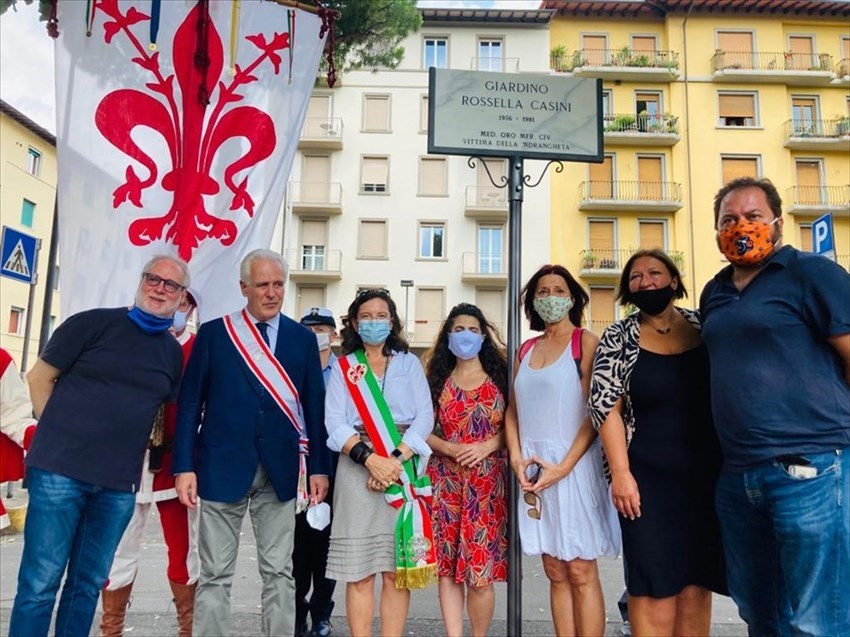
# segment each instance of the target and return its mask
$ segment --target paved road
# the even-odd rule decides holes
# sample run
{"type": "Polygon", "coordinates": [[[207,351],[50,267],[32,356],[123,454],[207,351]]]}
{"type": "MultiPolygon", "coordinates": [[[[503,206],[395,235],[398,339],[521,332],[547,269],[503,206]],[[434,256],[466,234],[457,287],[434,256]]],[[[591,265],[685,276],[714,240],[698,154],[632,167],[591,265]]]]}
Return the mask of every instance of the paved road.
{"type": "MultiPolygon", "coordinates": [[[[146,532],[140,569],[125,631],[127,636],[160,637],[176,635],[176,625],[170,592],[165,577],[165,549],[154,510],[146,532]]],[[[259,635],[259,616],[260,582],[256,566],[256,547],[250,523],[246,523],[243,528],[240,553],[232,591],[233,636],[259,635]]],[[[523,565],[523,636],[553,636],[550,612],[547,581],[538,558],[525,558],[523,565]]],[[[23,545],[22,536],[17,534],[5,534],[0,537],[0,635],[8,635],[8,622],[16,586],[16,578],[23,545]]],[[[435,587],[413,593],[406,634],[421,637],[436,637],[444,634],[435,587]]],[[[604,591],[608,622],[605,636],[612,637],[620,634],[621,622],[616,604],[623,587],[622,561],[605,559],[598,562],[604,591]]],[[[738,617],[734,604],[727,598],[715,596],[712,621],[712,635],[735,637],[747,635],[745,627],[738,617]]],[[[507,601],[507,586],[501,583],[497,588],[497,608],[491,636],[509,635],[506,623],[507,601]]],[[[334,635],[348,637],[345,615],[344,587],[340,586],[335,593],[336,606],[333,613],[334,635]]],[[[16,504],[14,499],[6,505],[16,504]]]]}

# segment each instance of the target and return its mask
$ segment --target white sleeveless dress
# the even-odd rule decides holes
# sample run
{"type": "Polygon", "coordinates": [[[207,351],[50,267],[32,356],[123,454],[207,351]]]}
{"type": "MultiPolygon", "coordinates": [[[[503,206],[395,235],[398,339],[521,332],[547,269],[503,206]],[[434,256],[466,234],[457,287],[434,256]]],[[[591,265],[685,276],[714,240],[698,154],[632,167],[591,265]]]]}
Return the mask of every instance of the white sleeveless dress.
{"type": "MultiPolygon", "coordinates": [[[[531,518],[527,513],[530,507],[520,492],[518,515],[522,551],[528,555],[546,554],[564,560],[580,558],[591,560],[601,556],[616,557],[620,550],[620,527],[604,475],[600,442],[598,437],[568,476],[541,492],[542,514],[539,520],[531,518]]],[[[587,413],[586,401],[583,397],[576,365],[568,345],[555,363],[541,369],[529,368],[533,348],[523,357],[514,384],[519,420],[519,431],[523,457],[529,458],[535,455],[549,462],[558,463],[564,459],[587,413]]]]}

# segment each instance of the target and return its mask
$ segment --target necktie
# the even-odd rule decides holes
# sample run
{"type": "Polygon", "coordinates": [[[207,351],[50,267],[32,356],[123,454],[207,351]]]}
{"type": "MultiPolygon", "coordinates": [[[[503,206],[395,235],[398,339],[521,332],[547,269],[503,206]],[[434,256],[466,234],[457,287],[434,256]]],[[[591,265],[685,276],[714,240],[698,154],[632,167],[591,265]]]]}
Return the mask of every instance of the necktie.
{"type": "Polygon", "coordinates": [[[260,333],[262,338],[266,344],[266,345],[270,347],[270,342],[269,338],[268,333],[269,324],[265,322],[257,322],[256,326],[260,333]]]}

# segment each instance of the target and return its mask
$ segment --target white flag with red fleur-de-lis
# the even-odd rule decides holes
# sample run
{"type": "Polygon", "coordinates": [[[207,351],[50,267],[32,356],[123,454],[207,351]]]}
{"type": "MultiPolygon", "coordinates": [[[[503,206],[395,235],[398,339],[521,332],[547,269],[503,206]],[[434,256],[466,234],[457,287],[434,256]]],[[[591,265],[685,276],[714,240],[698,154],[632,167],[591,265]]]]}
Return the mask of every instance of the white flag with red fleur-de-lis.
{"type": "Polygon", "coordinates": [[[60,35],[56,43],[57,135],[59,166],[59,228],[62,277],[61,311],[63,318],[87,308],[131,304],[143,265],[153,254],[174,254],[189,262],[194,287],[201,293],[203,321],[237,310],[244,302],[238,286],[239,261],[250,249],[269,247],[323,49],[322,19],[313,13],[259,0],[76,0],[57,3],[60,35]]]}

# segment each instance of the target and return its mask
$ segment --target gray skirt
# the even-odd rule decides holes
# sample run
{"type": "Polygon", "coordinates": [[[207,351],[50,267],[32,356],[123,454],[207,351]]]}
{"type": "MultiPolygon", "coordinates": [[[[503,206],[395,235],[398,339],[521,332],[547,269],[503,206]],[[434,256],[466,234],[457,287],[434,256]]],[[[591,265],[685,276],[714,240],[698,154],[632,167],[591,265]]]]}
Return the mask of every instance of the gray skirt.
{"type": "Polygon", "coordinates": [[[394,539],[398,510],[388,504],[383,494],[369,491],[366,484],[369,473],[365,467],[355,464],[347,455],[342,454],[339,459],[334,484],[333,517],[327,564],[326,576],[337,581],[350,582],[360,581],[371,575],[386,572],[394,573],[396,564],[394,539]]]}

